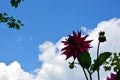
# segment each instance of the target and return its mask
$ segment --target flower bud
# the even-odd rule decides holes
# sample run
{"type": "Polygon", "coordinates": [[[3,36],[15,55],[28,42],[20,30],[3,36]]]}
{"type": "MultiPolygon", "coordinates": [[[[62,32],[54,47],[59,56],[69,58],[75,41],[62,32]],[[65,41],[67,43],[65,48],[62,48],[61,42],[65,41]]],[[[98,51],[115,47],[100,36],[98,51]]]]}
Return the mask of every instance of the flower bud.
{"type": "Polygon", "coordinates": [[[99,37],[98,38],[99,42],[105,42],[106,41],[105,32],[104,31],[100,31],[99,33],[99,37]]]}
{"type": "Polygon", "coordinates": [[[76,66],[74,66],[74,60],[71,64],[69,61],[69,68],[72,69],[76,66]]]}

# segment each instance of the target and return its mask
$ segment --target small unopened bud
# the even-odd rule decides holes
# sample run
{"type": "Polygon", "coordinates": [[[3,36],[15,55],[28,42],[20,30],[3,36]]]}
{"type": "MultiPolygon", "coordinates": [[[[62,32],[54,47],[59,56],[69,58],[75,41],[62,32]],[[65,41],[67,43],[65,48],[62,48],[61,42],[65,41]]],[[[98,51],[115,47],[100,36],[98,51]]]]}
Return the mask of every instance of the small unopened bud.
{"type": "Polygon", "coordinates": [[[105,42],[106,41],[105,32],[104,31],[100,31],[99,33],[99,37],[98,38],[99,42],[105,42]]]}
{"type": "Polygon", "coordinates": [[[76,66],[74,66],[74,60],[71,64],[69,61],[69,68],[72,69],[76,66]]]}

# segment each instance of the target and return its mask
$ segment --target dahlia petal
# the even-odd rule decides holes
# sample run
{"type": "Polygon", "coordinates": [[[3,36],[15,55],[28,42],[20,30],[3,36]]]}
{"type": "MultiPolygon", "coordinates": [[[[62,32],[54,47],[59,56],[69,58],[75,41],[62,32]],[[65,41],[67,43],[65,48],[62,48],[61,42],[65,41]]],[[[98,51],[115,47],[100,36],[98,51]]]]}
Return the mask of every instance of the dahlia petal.
{"type": "Polygon", "coordinates": [[[66,41],[60,41],[63,43],[69,43],[66,41]]]}
{"type": "Polygon", "coordinates": [[[78,30],[78,36],[81,37],[81,31],[79,32],[78,30]]]}
{"type": "Polygon", "coordinates": [[[77,59],[78,53],[77,55],[75,51],[73,54],[74,61],[75,59],[76,57],[77,59]]]}
{"type": "Polygon", "coordinates": [[[62,43],[66,43],[68,41],[61,41],[62,43]]]}
{"type": "Polygon", "coordinates": [[[76,38],[77,35],[75,31],[73,31],[73,36],[75,36],[76,38]]]}
{"type": "Polygon", "coordinates": [[[87,35],[82,38],[84,40],[90,35],[87,35]]]}
{"type": "Polygon", "coordinates": [[[67,56],[65,60],[66,60],[72,56],[67,56]]]}
{"type": "Polygon", "coordinates": [[[60,41],[65,44],[63,45],[68,45],[68,42],[66,41],[60,41]]]}
{"type": "Polygon", "coordinates": [[[72,56],[72,54],[68,53],[64,55],[66,55],[66,60],[72,56]]]}
{"type": "Polygon", "coordinates": [[[62,51],[66,50],[66,47],[65,47],[60,50],[62,51]]]}
{"type": "Polygon", "coordinates": [[[68,34],[69,38],[73,36],[69,35],[68,34]]]}
{"type": "Polygon", "coordinates": [[[85,41],[88,43],[92,42],[94,40],[87,40],[89,41],[85,41]]]}

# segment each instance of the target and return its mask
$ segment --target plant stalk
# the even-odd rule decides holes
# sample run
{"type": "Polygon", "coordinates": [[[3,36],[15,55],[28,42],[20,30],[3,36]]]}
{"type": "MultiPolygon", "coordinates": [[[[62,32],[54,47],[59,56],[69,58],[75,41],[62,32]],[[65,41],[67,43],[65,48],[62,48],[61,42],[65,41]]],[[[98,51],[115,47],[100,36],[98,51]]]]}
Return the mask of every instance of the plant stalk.
{"type": "Polygon", "coordinates": [[[86,78],[86,80],[89,80],[86,73],[85,69],[82,67],[84,74],[86,78]]]}
{"type": "Polygon", "coordinates": [[[89,70],[88,68],[87,70],[89,74],[90,80],[92,80],[92,74],[89,70]]]}
{"type": "MultiPolygon", "coordinates": [[[[100,42],[98,43],[97,52],[97,60],[99,56],[99,52],[100,42]]],[[[98,80],[100,80],[100,76],[99,67],[97,71],[98,80]]],[[[99,64],[99,59],[97,63],[99,64]]]]}

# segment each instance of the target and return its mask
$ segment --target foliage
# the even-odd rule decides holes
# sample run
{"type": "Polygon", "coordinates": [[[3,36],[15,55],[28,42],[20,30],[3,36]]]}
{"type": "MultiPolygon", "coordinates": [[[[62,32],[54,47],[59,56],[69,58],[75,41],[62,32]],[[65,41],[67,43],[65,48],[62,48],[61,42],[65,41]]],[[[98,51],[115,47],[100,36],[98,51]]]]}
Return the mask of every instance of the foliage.
{"type": "Polygon", "coordinates": [[[13,7],[17,8],[20,3],[21,2],[25,0],[11,0],[10,2],[12,7],[13,7]]]}
{"type": "Polygon", "coordinates": [[[120,53],[113,53],[111,57],[109,58],[108,59],[105,63],[104,66],[105,71],[110,71],[112,68],[114,72],[118,72],[120,69],[120,53]]]}
{"type": "MultiPolygon", "coordinates": [[[[9,28],[14,28],[18,30],[19,30],[21,26],[25,26],[24,25],[21,21],[22,20],[17,20],[13,17],[12,16],[8,16],[8,15],[9,14],[0,12],[0,23],[6,23],[7,24],[9,28]]],[[[11,0],[10,2],[12,7],[17,8],[20,3],[21,2],[24,0],[11,0]]]]}
{"type": "Polygon", "coordinates": [[[11,17],[9,17],[7,13],[2,13],[4,14],[0,13],[0,23],[6,23],[7,24],[9,28],[16,28],[18,31],[20,28],[20,26],[24,26],[24,24],[22,24],[20,20],[16,20],[15,18],[11,17]]]}
{"type": "Polygon", "coordinates": [[[22,2],[24,0],[11,0],[10,2],[12,7],[13,7],[17,8],[21,1],[22,2]]]}
{"type": "Polygon", "coordinates": [[[98,69],[106,60],[107,59],[111,56],[112,53],[108,52],[104,52],[103,54],[102,52],[96,60],[94,60],[94,64],[92,66],[91,70],[93,70],[93,72],[97,70],[98,70],[98,69]]]}

